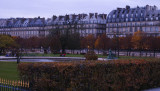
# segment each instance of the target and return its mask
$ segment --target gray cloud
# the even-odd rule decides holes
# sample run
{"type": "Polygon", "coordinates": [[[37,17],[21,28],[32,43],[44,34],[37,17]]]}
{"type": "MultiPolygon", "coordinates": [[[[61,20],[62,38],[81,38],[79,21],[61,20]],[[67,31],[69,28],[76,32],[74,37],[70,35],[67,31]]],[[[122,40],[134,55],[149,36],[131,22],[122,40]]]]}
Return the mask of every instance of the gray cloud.
{"type": "Polygon", "coordinates": [[[122,0],[1,0],[0,3],[0,9],[1,15],[0,13],[0,18],[18,17],[36,17],[38,16],[47,17],[45,18],[50,17],[53,15],[60,15],[76,13],[76,14],[81,13],[97,12],[98,13],[108,13],[112,10],[117,8],[118,7],[126,7],[124,6],[129,5],[132,7],[140,6],[144,6],[148,4],[151,5],[157,5],[159,8],[160,6],[158,6],[159,0],[122,0]]]}

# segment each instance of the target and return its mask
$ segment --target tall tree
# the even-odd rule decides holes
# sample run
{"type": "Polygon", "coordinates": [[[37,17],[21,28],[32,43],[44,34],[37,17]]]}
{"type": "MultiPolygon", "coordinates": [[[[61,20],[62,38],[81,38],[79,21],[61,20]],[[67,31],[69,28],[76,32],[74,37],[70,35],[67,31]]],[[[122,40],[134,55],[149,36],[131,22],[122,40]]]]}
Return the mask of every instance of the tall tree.
{"type": "Polygon", "coordinates": [[[68,49],[74,50],[73,51],[72,50],[73,54],[75,49],[80,49],[80,37],[79,33],[74,33],[70,35],[68,41],[68,49]]]}
{"type": "Polygon", "coordinates": [[[48,40],[50,40],[49,43],[50,49],[51,47],[51,52],[54,53],[58,53],[61,48],[61,44],[60,40],[58,36],[51,36],[53,37],[48,37],[48,40]]]}
{"type": "Polygon", "coordinates": [[[136,31],[132,37],[132,41],[131,39],[134,49],[136,49],[140,51],[140,58],[141,56],[141,52],[145,47],[145,43],[146,39],[144,38],[146,38],[146,34],[145,33],[141,31],[137,31],[137,33],[136,31]]]}
{"type": "Polygon", "coordinates": [[[44,53],[47,53],[47,49],[49,48],[49,44],[50,42],[48,38],[46,37],[41,37],[40,40],[40,46],[43,47],[44,51],[44,53]]]}
{"type": "Polygon", "coordinates": [[[120,37],[120,49],[128,50],[127,51],[127,56],[130,56],[130,52],[133,47],[132,46],[132,41],[131,43],[132,37],[132,35],[127,35],[124,37],[120,37]]]}
{"type": "Polygon", "coordinates": [[[5,54],[5,52],[8,48],[10,51],[13,47],[17,46],[13,38],[9,36],[5,35],[0,35],[0,54],[5,54]]]}
{"type": "Polygon", "coordinates": [[[86,43],[88,48],[90,49],[94,49],[95,47],[94,48],[95,41],[95,37],[91,34],[87,36],[86,39],[86,43]]]}
{"type": "Polygon", "coordinates": [[[107,37],[106,34],[102,34],[104,35],[98,37],[95,42],[95,48],[105,50],[110,48],[110,38],[107,37]]]}
{"type": "Polygon", "coordinates": [[[118,34],[115,34],[111,40],[111,49],[114,49],[115,51],[115,55],[117,52],[118,49],[118,58],[119,56],[119,48],[120,44],[119,41],[120,39],[118,34]]]}

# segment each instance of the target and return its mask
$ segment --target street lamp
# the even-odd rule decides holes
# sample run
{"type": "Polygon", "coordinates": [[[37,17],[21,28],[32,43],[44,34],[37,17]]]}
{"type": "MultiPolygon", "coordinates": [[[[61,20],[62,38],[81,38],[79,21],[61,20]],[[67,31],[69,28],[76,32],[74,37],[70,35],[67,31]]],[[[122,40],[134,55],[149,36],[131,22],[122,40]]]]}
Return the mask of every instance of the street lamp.
{"type": "Polygon", "coordinates": [[[90,47],[88,44],[88,52],[90,48],[90,47]]]}

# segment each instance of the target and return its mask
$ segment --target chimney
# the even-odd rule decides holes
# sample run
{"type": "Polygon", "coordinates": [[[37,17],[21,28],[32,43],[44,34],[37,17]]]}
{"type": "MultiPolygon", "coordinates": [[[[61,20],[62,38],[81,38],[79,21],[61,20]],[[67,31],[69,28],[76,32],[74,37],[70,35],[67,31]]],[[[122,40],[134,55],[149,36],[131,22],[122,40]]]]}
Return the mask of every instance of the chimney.
{"type": "Polygon", "coordinates": [[[74,20],[76,19],[76,15],[74,13],[72,16],[73,21],[74,20]]]}
{"type": "Polygon", "coordinates": [[[93,13],[89,13],[89,18],[93,17],[94,14],[93,13]]]}
{"type": "Polygon", "coordinates": [[[59,20],[61,20],[63,17],[64,16],[59,16],[59,20]]]}
{"type": "Polygon", "coordinates": [[[65,15],[65,21],[69,20],[69,15],[65,15]]]}
{"type": "Polygon", "coordinates": [[[158,10],[157,6],[154,5],[154,10],[158,10]]]}
{"type": "Polygon", "coordinates": [[[95,13],[95,17],[98,18],[98,13],[95,13]]]}
{"type": "Polygon", "coordinates": [[[81,18],[81,14],[78,14],[78,18],[80,21],[81,18]]]}
{"type": "Polygon", "coordinates": [[[127,4],[126,9],[128,9],[129,11],[130,7],[129,4],[128,6],[127,4]]]}
{"type": "Polygon", "coordinates": [[[58,16],[53,15],[52,19],[55,20],[57,17],[58,16]]]}
{"type": "Polygon", "coordinates": [[[107,15],[108,14],[103,14],[103,16],[104,18],[102,19],[106,19],[107,15]]]}
{"type": "Polygon", "coordinates": [[[149,11],[150,9],[149,5],[146,5],[146,10],[149,11]]]}

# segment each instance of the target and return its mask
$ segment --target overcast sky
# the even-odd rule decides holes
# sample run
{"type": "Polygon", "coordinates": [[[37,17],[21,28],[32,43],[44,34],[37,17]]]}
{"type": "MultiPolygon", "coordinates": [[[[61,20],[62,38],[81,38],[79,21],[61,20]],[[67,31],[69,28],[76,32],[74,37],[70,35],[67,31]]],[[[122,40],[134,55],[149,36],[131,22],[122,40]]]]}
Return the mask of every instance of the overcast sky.
{"type": "Polygon", "coordinates": [[[101,13],[105,13],[107,14],[114,9],[115,9],[118,7],[126,7],[124,6],[129,5],[132,7],[140,6],[151,5],[156,5],[159,9],[160,7],[160,0],[0,0],[0,18],[20,17],[35,17],[39,16],[43,17],[48,18],[52,17],[52,15],[60,15],[71,14],[76,13],[74,14],[83,13],[96,13],[94,12],[101,13]]]}

